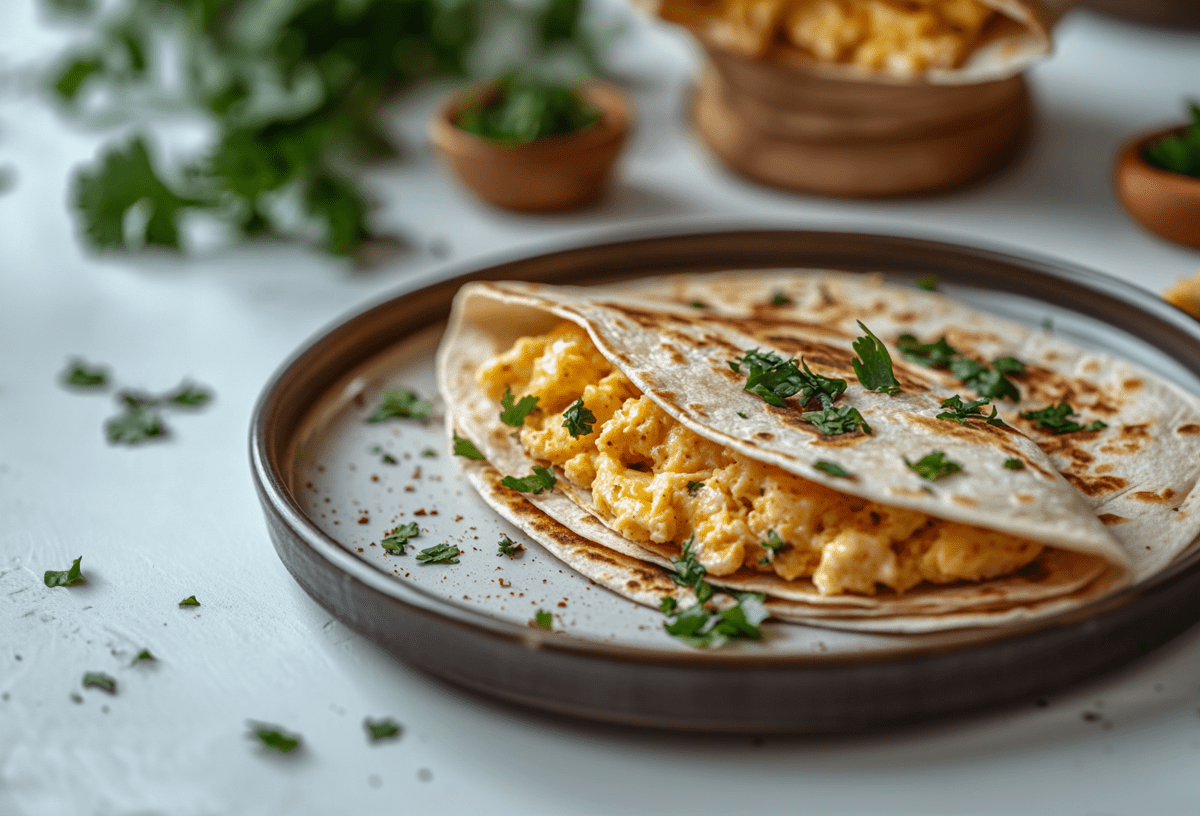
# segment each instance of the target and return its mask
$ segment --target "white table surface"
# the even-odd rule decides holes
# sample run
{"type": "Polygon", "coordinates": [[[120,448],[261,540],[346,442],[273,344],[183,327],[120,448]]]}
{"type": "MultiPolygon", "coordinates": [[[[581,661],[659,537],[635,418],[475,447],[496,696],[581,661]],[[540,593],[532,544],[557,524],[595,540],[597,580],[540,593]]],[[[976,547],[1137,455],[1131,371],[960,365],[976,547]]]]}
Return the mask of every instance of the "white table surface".
{"type": "MultiPolygon", "coordinates": [[[[31,0],[9,0],[0,15],[0,165],[16,169],[16,187],[0,197],[0,812],[3,816],[396,813],[499,814],[734,812],[941,814],[1125,814],[1195,812],[1200,805],[1200,629],[1191,631],[1118,673],[1049,699],[921,729],[846,739],[720,737],[656,734],[554,719],[488,703],[415,673],[337,622],[305,595],[275,556],[251,482],[245,440],[252,406],[267,377],[307,338],[373,299],[412,288],[461,267],[604,233],[701,221],[924,233],[1056,256],[1116,275],[1156,292],[1200,267],[1200,255],[1144,234],[1122,214],[1110,190],[1111,161],[1119,143],[1137,132],[1181,119],[1183,97],[1200,93],[1200,39],[1078,13],[1061,26],[1058,54],[1030,75],[1040,112],[1029,148],[1000,176],[962,192],[910,202],[850,202],[784,194],[741,181],[717,166],[683,124],[681,111],[696,57],[681,36],[630,16],[615,64],[634,83],[639,122],[617,187],[604,203],[580,215],[531,217],[496,212],[476,202],[440,174],[423,136],[423,122],[443,89],[428,89],[399,103],[390,120],[408,156],[369,173],[370,187],[382,202],[377,224],[405,235],[411,250],[383,267],[366,273],[297,246],[270,243],[231,248],[203,240],[193,254],[93,255],[83,248],[67,205],[70,174],[109,134],[66,122],[20,78],[62,46],[66,35],[41,19],[31,0]],[[206,411],[177,419],[171,441],[132,449],[107,446],[100,425],[113,411],[110,397],[70,394],[56,380],[71,354],[110,364],[121,384],[167,389],[185,375],[214,386],[218,399],[206,411]],[[307,747],[296,756],[265,755],[245,738],[247,718],[279,723],[303,735],[307,747]],[[402,739],[373,747],[363,738],[362,719],[387,715],[404,723],[402,739]],[[43,587],[42,571],[65,568],[81,553],[89,584],[68,590],[43,587]],[[103,670],[120,681],[116,697],[79,687],[83,672],[103,670]],[[158,664],[128,667],[141,648],[152,649],[158,664]],[[193,611],[175,605],[194,592],[204,605],[193,611]]],[[[184,121],[164,129],[175,150],[201,144],[204,134],[184,121]]]]}

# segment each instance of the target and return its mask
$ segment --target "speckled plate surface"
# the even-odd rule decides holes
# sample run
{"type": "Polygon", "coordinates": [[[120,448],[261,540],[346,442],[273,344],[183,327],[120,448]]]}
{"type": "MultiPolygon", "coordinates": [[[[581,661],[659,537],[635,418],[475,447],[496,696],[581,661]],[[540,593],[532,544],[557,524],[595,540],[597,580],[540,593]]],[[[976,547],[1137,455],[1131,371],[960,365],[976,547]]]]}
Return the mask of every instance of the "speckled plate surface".
{"type": "Polygon", "coordinates": [[[334,615],[413,666],[475,691],[551,711],[631,724],[720,731],[850,732],[907,723],[1042,694],[1126,662],[1200,619],[1200,554],[1193,550],[1160,576],[1069,614],[1028,625],[917,636],[878,636],[768,623],[764,640],[705,652],[684,646],[662,632],[662,615],[618,597],[571,571],[491,511],[466,483],[449,453],[434,381],[433,358],[451,299],[466,279],[510,279],[581,283],[683,271],[792,267],[881,272],[897,282],[935,273],[948,296],[1033,326],[1051,320],[1056,332],[1082,346],[1114,353],[1200,393],[1200,333],[1193,321],[1149,294],[1114,279],[1064,264],[911,238],[845,233],[738,231],[662,236],[575,248],[487,267],[393,298],[352,316],[299,351],[268,384],[256,409],[251,432],[251,462],[272,538],[282,561],[308,593],[334,615]],[[435,401],[429,420],[367,421],[382,392],[403,385],[435,401]],[[415,520],[421,530],[405,555],[389,555],[379,544],[386,530],[415,520]],[[423,564],[414,558],[418,550],[445,542],[462,549],[458,564],[423,564]],[[502,535],[526,545],[516,557],[498,555],[502,535]],[[550,632],[531,624],[539,610],[554,617],[550,632]]]}

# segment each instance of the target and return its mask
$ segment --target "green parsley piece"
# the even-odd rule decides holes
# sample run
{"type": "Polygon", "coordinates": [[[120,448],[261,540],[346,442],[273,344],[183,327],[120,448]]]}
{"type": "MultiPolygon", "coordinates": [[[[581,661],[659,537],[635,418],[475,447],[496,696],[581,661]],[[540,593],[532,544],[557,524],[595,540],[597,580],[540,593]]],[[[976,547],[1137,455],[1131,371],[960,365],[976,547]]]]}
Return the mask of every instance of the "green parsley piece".
{"type": "Polygon", "coordinates": [[[388,553],[394,555],[403,555],[406,550],[407,541],[419,535],[418,525],[413,522],[396,527],[385,536],[380,543],[381,547],[388,553]]]}
{"type": "Polygon", "coordinates": [[[588,409],[584,405],[582,397],[581,397],[564,411],[562,424],[573,438],[588,435],[593,432],[593,425],[597,421],[595,415],[588,409]]]}
{"type": "Polygon", "coordinates": [[[498,544],[498,556],[512,556],[517,555],[525,549],[524,545],[513,541],[506,535],[501,538],[498,544]]]}
{"type": "Polygon", "coordinates": [[[818,460],[813,465],[814,469],[824,472],[832,476],[840,478],[853,478],[852,475],[838,464],[823,460],[818,460]]]}
{"type": "Polygon", "coordinates": [[[819,412],[807,412],[802,414],[802,419],[812,423],[824,434],[828,436],[845,434],[854,431],[859,425],[868,436],[874,432],[858,410],[850,406],[829,406],[819,412]]]}
{"type": "Polygon", "coordinates": [[[383,393],[377,410],[368,418],[369,422],[376,423],[395,418],[407,419],[411,418],[426,419],[432,414],[433,405],[431,401],[422,399],[412,390],[401,388],[396,388],[383,393]]]}
{"type": "Polygon", "coordinates": [[[68,368],[61,374],[61,382],[65,385],[75,388],[100,389],[107,387],[109,380],[109,370],[103,365],[90,365],[80,358],[72,358],[68,363],[68,368]]]}
{"type": "Polygon", "coordinates": [[[302,738],[299,734],[289,733],[279,726],[252,721],[248,721],[249,732],[247,736],[253,739],[257,739],[264,747],[283,753],[290,753],[302,746],[302,738]]]}
{"type": "Polygon", "coordinates": [[[1042,330],[1049,333],[1053,333],[1054,329],[1052,319],[1047,317],[1043,319],[1041,326],[1042,330]]]}
{"type": "Polygon", "coordinates": [[[1020,393],[1015,384],[999,371],[992,369],[969,358],[960,358],[953,361],[950,365],[951,372],[962,381],[964,385],[973,390],[981,397],[989,399],[1011,399],[1015,402],[1020,402],[1020,393]]]}
{"type": "Polygon", "coordinates": [[[538,495],[545,491],[553,491],[557,481],[553,472],[549,469],[534,465],[532,469],[532,475],[518,479],[514,477],[504,477],[501,481],[502,485],[516,491],[538,495]]]}
{"type": "Polygon", "coordinates": [[[576,89],[568,85],[545,81],[515,71],[496,80],[482,93],[471,99],[454,120],[459,128],[484,138],[512,145],[526,144],[544,138],[581,131],[595,126],[605,118],[603,111],[591,103],[576,89]]]}
{"type": "Polygon", "coordinates": [[[548,631],[552,630],[553,622],[553,617],[552,613],[538,609],[532,622],[534,626],[548,631]]]}
{"type": "Polygon", "coordinates": [[[115,679],[105,673],[99,672],[88,672],[83,675],[82,684],[83,688],[96,688],[112,695],[117,694],[117,684],[115,679]]]}
{"type": "Polygon", "coordinates": [[[902,334],[898,339],[897,347],[903,357],[907,360],[929,368],[947,368],[954,358],[958,357],[958,351],[947,343],[945,336],[932,343],[920,343],[915,336],[908,334],[902,334]]]}
{"type": "Polygon", "coordinates": [[[985,420],[988,425],[1004,426],[1004,420],[998,416],[998,409],[993,405],[991,415],[982,414],[981,406],[990,406],[990,401],[986,398],[982,398],[969,402],[964,402],[958,394],[943,401],[941,407],[951,409],[938,414],[936,418],[943,419],[956,422],[961,425],[967,425],[969,419],[976,418],[985,420]]]}
{"type": "Polygon", "coordinates": [[[705,482],[703,481],[690,481],[686,483],[686,488],[690,496],[694,496],[698,490],[704,486],[705,482]]]}
{"type": "Polygon", "coordinates": [[[689,304],[692,308],[699,309],[709,309],[709,305],[701,301],[693,301],[689,304]]]}
{"type": "Polygon", "coordinates": [[[774,529],[768,531],[766,540],[760,542],[760,546],[768,551],[768,554],[760,560],[759,565],[764,566],[772,562],[776,553],[787,544],[778,535],[774,529]]]}
{"type": "Polygon", "coordinates": [[[813,373],[802,359],[799,364],[795,359],[785,360],[773,352],[754,349],[745,353],[741,359],[727,361],[732,370],[740,374],[742,365],[748,366],[749,371],[744,390],[755,393],[767,403],[779,407],[785,406],[784,400],[798,394],[801,404],[806,404],[815,397],[826,409],[845,391],[847,384],[845,380],[824,377],[813,373]]]}
{"type": "Polygon", "coordinates": [[[1019,376],[1024,374],[1026,370],[1025,364],[1019,360],[1009,356],[994,359],[991,366],[996,370],[1004,374],[1011,374],[1019,376]]]}
{"type": "Polygon", "coordinates": [[[501,399],[502,410],[499,417],[503,423],[510,426],[519,428],[523,426],[528,415],[536,409],[539,398],[528,394],[517,402],[510,389],[506,389],[501,399]]]}
{"type": "Polygon", "coordinates": [[[157,662],[157,658],[147,649],[142,649],[133,659],[130,665],[135,665],[140,662],[157,662]]]}
{"type": "Polygon", "coordinates": [[[1025,469],[1025,464],[1020,458],[1013,457],[1005,459],[1004,468],[1012,470],[1021,470],[1025,469]]]}
{"type": "Polygon", "coordinates": [[[706,568],[696,560],[692,552],[695,539],[694,534],[682,547],[682,554],[680,558],[672,557],[671,561],[675,571],[670,576],[676,584],[694,588],[697,599],[701,605],[711,599],[714,593],[713,587],[704,580],[706,573],[706,568]]]}
{"type": "Polygon", "coordinates": [[[402,733],[403,728],[398,722],[391,718],[386,717],[379,720],[373,720],[369,716],[362,722],[370,742],[374,743],[390,739],[397,739],[402,733]]]}
{"type": "Polygon", "coordinates": [[[933,292],[938,290],[938,276],[930,274],[919,277],[915,283],[917,288],[926,291],[933,292]]]}
{"type": "Polygon", "coordinates": [[[44,573],[44,584],[48,587],[68,587],[86,583],[86,579],[81,572],[81,563],[82,555],[74,560],[70,568],[64,571],[57,571],[49,570],[44,573]]]}
{"type": "Polygon", "coordinates": [[[900,386],[894,375],[891,357],[884,343],[870,331],[862,321],[857,321],[860,328],[865,331],[867,336],[857,338],[852,345],[854,350],[858,356],[851,360],[856,375],[862,385],[869,390],[890,395],[900,392],[900,386]]]}
{"type": "Polygon", "coordinates": [[[676,611],[678,607],[678,602],[673,596],[665,596],[660,599],[660,611],[667,615],[673,615],[676,611]]]}
{"type": "Polygon", "coordinates": [[[945,458],[945,454],[941,451],[934,451],[915,462],[910,462],[905,456],[904,461],[907,466],[922,478],[928,481],[935,481],[949,476],[962,470],[961,465],[945,458]]]}
{"type": "Polygon", "coordinates": [[[1097,420],[1087,425],[1082,425],[1069,418],[1077,412],[1067,403],[1063,402],[1040,410],[1021,413],[1021,418],[1033,421],[1034,427],[1048,430],[1056,434],[1068,433],[1082,431],[1096,431],[1107,427],[1107,423],[1097,420]]]}
{"type": "Polygon", "coordinates": [[[739,417],[743,419],[748,419],[748,416],[743,412],[739,411],[737,412],[736,412],[739,417]]]}
{"type": "Polygon", "coordinates": [[[421,451],[420,455],[425,458],[437,458],[438,454],[433,448],[427,447],[421,451]]]}
{"type": "Polygon", "coordinates": [[[201,605],[195,595],[192,595],[179,602],[178,607],[197,607],[201,605]]]}
{"type": "Polygon", "coordinates": [[[453,453],[473,461],[486,461],[485,457],[470,440],[459,437],[456,433],[453,436],[453,453]]]}
{"type": "Polygon", "coordinates": [[[774,306],[783,306],[792,304],[793,300],[782,291],[777,291],[770,300],[770,304],[774,306]]]}
{"type": "Polygon", "coordinates": [[[160,416],[156,411],[136,405],[130,405],[124,414],[111,418],[104,423],[107,441],[112,444],[138,445],[153,439],[166,436],[168,431],[160,416]]]}
{"type": "Polygon", "coordinates": [[[755,593],[740,593],[735,596],[737,601],[734,605],[718,611],[710,611],[702,604],[697,604],[677,615],[670,617],[664,627],[666,632],[691,646],[703,648],[717,648],[732,638],[760,639],[764,636],[758,625],[770,615],[765,606],[765,596],[755,593]]]}
{"type": "Polygon", "coordinates": [[[189,408],[199,408],[208,404],[213,397],[212,391],[203,386],[185,381],[163,398],[166,402],[176,407],[189,408]]]}
{"type": "Polygon", "coordinates": [[[463,553],[457,548],[445,542],[441,544],[424,549],[416,556],[416,560],[424,564],[456,564],[460,563],[457,556],[463,553]]]}
{"type": "Polygon", "coordinates": [[[1200,105],[1193,103],[1189,105],[1192,124],[1180,133],[1166,136],[1146,146],[1142,151],[1143,157],[1151,165],[1170,172],[1193,177],[1200,177],[1200,105]]]}

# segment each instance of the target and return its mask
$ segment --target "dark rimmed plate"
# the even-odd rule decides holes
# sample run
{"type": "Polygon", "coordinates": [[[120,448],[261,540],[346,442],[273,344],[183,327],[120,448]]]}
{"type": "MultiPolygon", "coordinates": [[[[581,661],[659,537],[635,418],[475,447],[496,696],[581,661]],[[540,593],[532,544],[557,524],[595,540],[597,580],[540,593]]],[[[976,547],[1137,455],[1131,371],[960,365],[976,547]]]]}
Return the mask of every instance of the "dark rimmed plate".
{"type": "Polygon", "coordinates": [[[904,237],[849,233],[786,231],[733,231],[677,234],[580,247],[497,264],[387,300],[341,322],[296,354],[268,384],[255,410],[250,437],[253,471],[272,539],[284,564],[307,592],[336,617],[416,668],[475,691],[537,708],[608,721],[682,729],[761,732],[852,732],[914,722],[1040,695],[1123,664],[1170,638],[1200,618],[1200,552],[1192,552],[1162,574],[1111,597],[1053,619],[1012,627],[910,636],[861,635],[773,624],[764,642],[708,652],[684,648],[661,632],[661,616],[590,585],[501,522],[458,477],[437,420],[373,424],[365,421],[377,395],[399,384],[431,392],[432,354],[453,295],[467,280],[504,279],[581,283],[686,271],[795,267],[882,273],[898,282],[936,274],[950,296],[1028,324],[1051,320],[1056,331],[1083,346],[1107,350],[1200,392],[1200,332],[1194,322],[1150,294],[1111,277],[1051,260],[904,237]],[[458,565],[418,565],[412,555],[388,556],[376,545],[386,528],[414,519],[422,525],[417,548],[449,540],[463,551],[458,565]],[[496,555],[496,540],[503,534],[528,543],[529,550],[516,560],[496,555]],[[529,625],[538,610],[553,614],[553,632],[529,625]]]}

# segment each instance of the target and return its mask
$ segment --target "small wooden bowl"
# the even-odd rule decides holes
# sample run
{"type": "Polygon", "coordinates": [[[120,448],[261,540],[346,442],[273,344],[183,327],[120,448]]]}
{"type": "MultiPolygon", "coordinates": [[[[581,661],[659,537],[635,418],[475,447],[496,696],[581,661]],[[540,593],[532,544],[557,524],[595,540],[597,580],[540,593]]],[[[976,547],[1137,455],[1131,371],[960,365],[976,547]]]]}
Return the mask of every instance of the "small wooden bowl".
{"type": "Polygon", "coordinates": [[[470,99],[469,95],[457,95],[448,100],[428,126],[429,136],[443,162],[463,183],[488,202],[507,209],[531,212],[552,212],[576,207],[595,199],[603,190],[622,147],[631,123],[630,108],[624,93],[612,84],[589,80],[580,89],[583,98],[603,111],[604,119],[596,125],[578,132],[539,139],[529,143],[513,145],[486,139],[461,129],[453,123],[470,99]]]}
{"type": "Polygon", "coordinates": [[[1187,126],[1181,126],[1138,137],[1125,145],[1116,162],[1114,182],[1118,198],[1129,215],[1146,229],[1173,242],[1200,249],[1200,178],[1166,171],[1149,164],[1143,157],[1142,152],[1147,145],[1166,136],[1182,132],[1187,126]]]}

